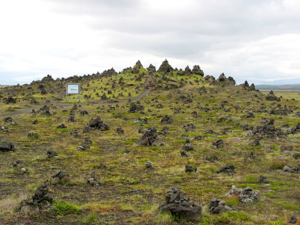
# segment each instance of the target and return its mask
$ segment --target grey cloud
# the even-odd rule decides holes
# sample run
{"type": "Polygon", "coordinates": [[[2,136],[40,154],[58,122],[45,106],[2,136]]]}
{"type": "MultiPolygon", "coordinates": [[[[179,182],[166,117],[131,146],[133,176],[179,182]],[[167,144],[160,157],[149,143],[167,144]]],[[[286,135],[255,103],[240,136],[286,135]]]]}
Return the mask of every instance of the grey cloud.
{"type": "Polygon", "coordinates": [[[205,51],[212,48],[219,47],[219,43],[223,43],[223,49],[235,43],[236,47],[241,42],[253,41],[273,35],[278,35],[286,33],[299,33],[298,24],[300,20],[300,14],[290,12],[284,8],[282,1],[278,0],[256,1],[241,0],[221,1],[216,0],[206,1],[198,1],[186,11],[178,12],[174,13],[166,8],[159,11],[153,11],[147,7],[147,1],[128,0],[122,1],[116,1],[104,0],[100,1],[94,0],[83,1],[79,0],[67,1],[60,5],[60,11],[66,13],[75,13],[75,15],[88,15],[95,19],[89,24],[92,29],[103,31],[108,30],[116,32],[117,36],[111,36],[110,41],[111,47],[115,47],[126,50],[142,50],[150,52],[158,56],[188,57],[194,55],[203,55],[205,51]],[[160,35],[160,40],[153,38],[153,35],[160,35]],[[172,37],[169,33],[173,33],[172,37]]]}
{"type": "MultiPolygon", "coordinates": [[[[282,49],[276,50],[277,46],[249,53],[245,52],[231,53],[250,44],[255,49],[255,42],[274,35],[291,34],[299,34],[300,9],[292,10],[285,7],[283,0],[230,0],[226,1],[216,0],[195,0],[192,5],[179,10],[171,11],[172,7],[166,7],[159,10],[152,9],[148,3],[152,0],[46,0],[57,4],[53,11],[66,15],[82,17],[87,16],[91,18],[87,23],[90,28],[109,38],[105,43],[106,49],[113,48],[128,51],[139,51],[156,57],[167,58],[181,59],[196,62],[208,73],[217,76],[224,71],[226,75],[236,77],[242,81],[247,77],[258,77],[262,80],[284,76],[283,72],[269,66],[260,64],[256,56],[262,56],[264,60],[279,62],[282,49]],[[211,67],[210,71],[201,65],[202,63],[211,67]],[[217,56],[223,52],[222,57],[217,56]],[[229,75],[225,71],[230,71],[229,75]]],[[[76,56],[62,52],[58,49],[54,49],[48,52],[57,56],[65,57],[75,60],[87,56],[90,52],[83,52],[76,56]]],[[[290,68],[295,70],[299,67],[294,63],[290,63],[290,68]]],[[[164,0],[156,1],[158,8],[164,0]]]]}

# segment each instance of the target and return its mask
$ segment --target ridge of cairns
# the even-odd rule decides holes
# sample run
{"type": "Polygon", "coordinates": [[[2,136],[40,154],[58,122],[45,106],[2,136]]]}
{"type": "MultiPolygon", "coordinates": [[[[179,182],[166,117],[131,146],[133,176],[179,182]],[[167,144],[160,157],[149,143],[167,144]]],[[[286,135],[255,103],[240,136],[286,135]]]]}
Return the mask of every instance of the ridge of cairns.
{"type": "Polygon", "coordinates": [[[175,68],[166,60],[157,68],[151,64],[146,68],[139,60],[135,65],[118,72],[114,68],[92,74],[54,79],[50,75],[29,84],[4,87],[0,89],[0,119],[1,123],[0,140],[0,224],[191,224],[300,224],[300,129],[299,110],[300,96],[297,92],[260,91],[246,81],[238,86],[233,78],[222,73],[219,77],[206,75],[199,65],[189,65],[184,68],[175,68]],[[81,83],[81,103],[78,95],[70,95],[67,102],[65,95],[66,83],[81,83]]]}

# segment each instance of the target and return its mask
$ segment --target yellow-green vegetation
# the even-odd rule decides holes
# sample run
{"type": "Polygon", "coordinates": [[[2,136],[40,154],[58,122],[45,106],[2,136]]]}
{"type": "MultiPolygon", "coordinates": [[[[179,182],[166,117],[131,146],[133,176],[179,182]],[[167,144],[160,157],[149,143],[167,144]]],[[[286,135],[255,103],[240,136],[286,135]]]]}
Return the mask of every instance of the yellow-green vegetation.
{"type": "Polygon", "coordinates": [[[177,224],[280,224],[287,219],[287,215],[299,214],[299,203],[300,199],[299,184],[300,173],[288,173],[282,171],[285,165],[297,166],[299,162],[291,156],[300,151],[299,133],[290,134],[280,138],[262,138],[258,146],[252,145],[251,132],[258,126],[264,126],[271,118],[275,119],[275,127],[286,133],[288,129],[285,124],[292,128],[299,122],[299,118],[295,117],[300,101],[298,93],[274,92],[278,96],[283,96],[280,102],[265,101],[265,95],[256,91],[245,90],[242,86],[220,85],[195,74],[178,75],[176,71],[170,73],[156,72],[150,73],[142,67],[136,73],[132,73],[131,68],[120,73],[103,77],[99,74],[80,79],[60,80],[48,82],[34,82],[30,85],[18,87],[6,87],[1,89],[1,126],[8,126],[9,132],[0,132],[1,141],[9,141],[16,146],[16,152],[0,152],[0,193],[0,222],[11,224],[23,224],[23,216],[14,210],[18,203],[34,194],[43,181],[50,180],[55,173],[62,171],[69,174],[70,180],[64,181],[50,187],[50,193],[54,197],[53,208],[48,211],[25,215],[34,224],[173,224],[176,219],[169,213],[159,213],[158,206],[164,203],[166,192],[173,187],[181,188],[196,204],[203,206],[202,217],[193,222],[178,220],[177,224]],[[259,202],[249,205],[240,203],[238,197],[226,197],[233,184],[241,189],[249,186],[260,193],[261,198],[259,202]],[[154,127],[161,133],[157,136],[165,142],[165,146],[139,146],[135,144],[143,134],[138,132],[141,125],[144,131],[150,127],[154,127]],[[82,83],[82,102],[73,110],[75,122],[69,120],[71,109],[79,96],[69,96],[69,104],[65,104],[65,83],[82,83]],[[208,207],[212,198],[222,199],[229,205],[234,207],[236,211],[215,215],[209,213],[208,207]],[[85,129],[91,120],[98,117],[111,128],[106,131],[85,129]],[[286,115],[269,114],[270,110],[280,104],[294,110],[286,115]],[[217,173],[218,169],[227,164],[234,164],[236,174],[217,173]],[[188,157],[181,157],[181,151],[188,137],[194,150],[188,151],[188,157]],[[130,113],[131,102],[139,103],[144,106],[144,110],[130,113]],[[18,101],[14,104],[5,104],[2,99],[12,95],[18,101]],[[173,124],[161,124],[161,119],[166,115],[173,117],[173,124]],[[190,165],[197,168],[197,172],[185,173],[185,165],[190,165]],[[271,183],[257,183],[260,174],[266,176],[271,183]],[[218,148],[211,146],[217,139],[222,139],[225,144],[218,148]],[[91,185],[86,181],[94,175],[100,185],[91,185]],[[49,106],[50,116],[46,115],[39,109],[45,105],[49,106]],[[49,159],[47,155],[47,150],[53,150],[59,155],[49,159]],[[191,123],[197,128],[186,131],[184,126],[191,123]],[[290,151],[282,151],[281,146],[293,146],[290,151]],[[148,124],[140,124],[138,118],[147,119],[148,124]],[[40,85],[44,85],[48,94],[42,94],[40,85]],[[247,112],[253,112],[256,118],[247,118],[247,112]],[[124,134],[119,134],[115,131],[120,127],[124,130],[124,134]],[[145,168],[148,161],[152,162],[153,168],[145,168]],[[244,158],[252,152],[256,158],[244,158]],[[3,120],[9,116],[13,118],[8,123],[3,120]],[[61,124],[65,124],[67,128],[56,128],[61,124]],[[18,160],[23,162],[15,166],[12,164],[18,160]],[[85,151],[77,147],[87,145],[85,151]],[[168,131],[164,134],[164,127],[169,127],[168,131]],[[87,111],[88,115],[83,115],[81,111],[87,111]],[[254,129],[246,129],[245,124],[254,129]],[[105,93],[106,99],[100,99],[105,93]],[[201,135],[199,141],[194,138],[201,135]],[[32,101],[33,96],[38,103],[32,101]]]}

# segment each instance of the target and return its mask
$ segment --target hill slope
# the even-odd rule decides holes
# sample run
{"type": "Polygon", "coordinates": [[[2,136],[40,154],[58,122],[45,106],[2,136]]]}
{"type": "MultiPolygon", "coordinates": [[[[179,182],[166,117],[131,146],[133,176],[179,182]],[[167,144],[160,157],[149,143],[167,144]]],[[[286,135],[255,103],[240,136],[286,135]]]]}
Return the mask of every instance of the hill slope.
{"type": "MultiPolygon", "coordinates": [[[[0,91],[0,107],[2,131],[0,135],[0,165],[1,169],[0,178],[0,222],[7,224],[20,224],[24,223],[37,224],[173,224],[177,219],[179,224],[281,224],[290,215],[299,215],[299,146],[299,95],[289,94],[289,99],[276,97],[271,92],[267,97],[247,84],[236,86],[234,79],[221,74],[218,79],[211,76],[203,76],[203,71],[195,65],[193,69],[175,70],[165,61],[157,71],[152,65],[145,69],[140,62],[118,73],[111,69],[98,74],[54,80],[49,76],[40,81],[34,81],[30,85],[7,87],[0,91]],[[188,204],[202,206],[202,214],[192,222],[173,214],[160,212],[158,207],[171,199],[167,192],[172,188],[180,188],[191,200],[188,204]],[[77,105],[78,96],[69,96],[70,102],[66,102],[64,95],[66,83],[81,83],[83,102],[77,105]],[[211,214],[208,208],[213,198],[224,200],[228,207],[235,210],[218,214],[211,214]],[[229,198],[228,194],[234,184],[237,188],[229,198]],[[1,144],[5,141],[15,145],[1,144]],[[236,190],[247,188],[242,192],[236,190]],[[54,200],[50,201],[50,194],[54,200]]],[[[175,198],[173,208],[184,207],[188,200],[175,198]]]]}

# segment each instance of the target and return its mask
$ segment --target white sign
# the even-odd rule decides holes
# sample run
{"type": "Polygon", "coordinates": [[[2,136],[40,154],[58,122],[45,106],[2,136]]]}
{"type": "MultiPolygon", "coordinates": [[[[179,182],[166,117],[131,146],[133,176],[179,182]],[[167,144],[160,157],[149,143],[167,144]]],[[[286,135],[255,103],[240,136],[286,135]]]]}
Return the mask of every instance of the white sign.
{"type": "Polygon", "coordinates": [[[67,89],[67,94],[79,94],[80,92],[80,85],[76,84],[68,84],[67,89]]]}

